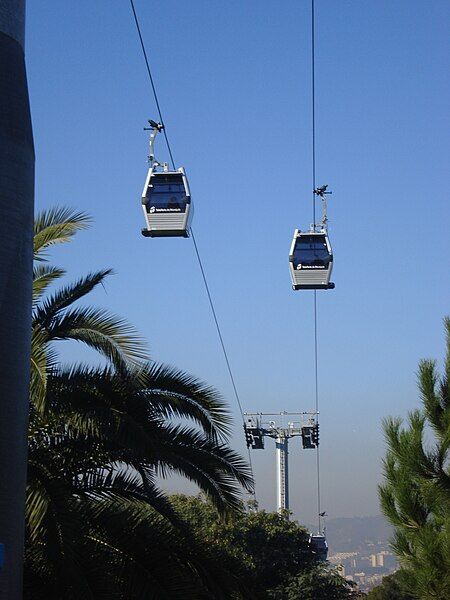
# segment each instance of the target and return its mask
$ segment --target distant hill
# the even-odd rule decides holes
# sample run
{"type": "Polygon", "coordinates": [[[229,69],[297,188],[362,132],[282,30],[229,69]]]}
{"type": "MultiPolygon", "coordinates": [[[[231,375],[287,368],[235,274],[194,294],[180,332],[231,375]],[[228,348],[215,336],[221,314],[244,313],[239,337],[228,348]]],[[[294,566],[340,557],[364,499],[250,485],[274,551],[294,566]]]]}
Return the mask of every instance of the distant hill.
{"type": "MultiPolygon", "coordinates": [[[[361,551],[371,546],[371,544],[380,545],[380,544],[387,548],[389,540],[393,536],[393,531],[391,527],[383,516],[380,515],[376,516],[343,518],[345,517],[331,519],[326,522],[326,535],[331,554],[339,552],[361,551]]],[[[313,531],[316,529],[312,526],[309,531],[313,531]]]]}

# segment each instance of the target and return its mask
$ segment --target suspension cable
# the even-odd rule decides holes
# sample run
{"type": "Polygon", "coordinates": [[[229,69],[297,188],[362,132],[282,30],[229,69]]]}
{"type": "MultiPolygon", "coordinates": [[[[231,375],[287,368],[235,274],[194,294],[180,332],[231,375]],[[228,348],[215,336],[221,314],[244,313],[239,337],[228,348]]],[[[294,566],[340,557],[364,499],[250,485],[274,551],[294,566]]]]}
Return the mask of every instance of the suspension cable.
{"type": "MultiPolygon", "coordinates": [[[[316,200],[315,196],[316,184],[316,125],[315,102],[315,1],[311,0],[311,55],[312,99],[312,172],[313,194],[312,201],[313,223],[315,229],[316,223],[316,200]]],[[[319,412],[319,398],[318,375],[318,329],[317,306],[317,291],[314,289],[314,360],[315,390],[315,410],[318,415],[319,412]]],[[[317,494],[317,510],[319,533],[322,533],[321,520],[321,501],[320,478],[320,455],[319,444],[317,444],[316,449],[317,494]]]]}
{"type": "Polygon", "coordinates": [[[244,415],[242,406],[235,382],[234,376],[231,367],[230,363],[218,320],[217,315],[212,298],[206,276],[192,227],[191,227],[190,231],[203,280],[210,306],[213,318],[217,331],[220,343],[223,353],[235,396],[242,417],[244,420],[244,415]]]}
{"type": "MultiPolygon", "coordinates": [[[[192,227],[191,227],[190,232],[202,278],[218,335],[220,344],[234,393],[241,416],[243,424],[245,425],[245,418],[240,398],[224,341],[219,322],[207,279],[206,274],[198,247],[196,241],[192,227]]],[[[167,134],[158,97],[141,31],[137,14],[135,9],[134,0],[130,0],[130,3],[140,42],[151,86],[161,125],[163,125],[163,131],[172,166],[174,170],[176,169],[172,151],[167,134]]],[[[248,447],[248,459],[254,487],[251,493],[256,501],[256,492],[254,474],[250,450],[248,447]]]]}
{"type": "Polygon", "coordinates": [[[315,9],[314,0],[311,0],[311,56],[312,100],[312,180],[313,184],[312,203],[313,225],[316,226],[316,209],[315,194],[314,190],[316,190],[316,142],[315,119],[315,9]]]}
{"type": "MultiPolygon", "coordinates": [[[[200,253],[196,241],[192,227],[191,226],[190,232],[199,266],[201,272],[204,285],[209,302],[213,318],[224,357],[234,393],[240,412],[243,424],[245,425],[245,418],[240,398],[226,348],[212,297],[210,291],[209,286],[200,253]]],[[[253,467],[250,448],[247,448],[248,452],[248,458],[253,480],[253,467]]],[[[254,482],[253,496],[256,502],[256,493],[255,484],[254,482]]]]}
{"type": "Polygon", "coordinates": [[[147,70],[153,94],[159,117],[160,122],[163,127],[163,132],[170,157],[173,169],[175,170],[175,164],[172,152],[167,135],[157,94],[156,89],[152,75],[150,66],[138,19],[134,4],[134,0],[130,0],[130,3],[134,18],[140,42],[141,47],[146,65],[147,70]]]}

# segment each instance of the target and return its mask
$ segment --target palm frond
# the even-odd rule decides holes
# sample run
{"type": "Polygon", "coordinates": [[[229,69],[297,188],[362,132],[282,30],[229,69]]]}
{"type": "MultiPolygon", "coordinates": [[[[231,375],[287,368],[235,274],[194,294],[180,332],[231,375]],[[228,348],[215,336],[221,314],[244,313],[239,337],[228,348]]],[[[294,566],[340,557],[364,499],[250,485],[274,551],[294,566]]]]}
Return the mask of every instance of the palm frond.
{"type": "Polygon", "coordinates": [[[31,343],[31,363],[30,386],[30,395],[34,407],[39,411],[44,410],[46,388],[48,375],[56,364],[56,354],[52,349],[47,347],[46,343],[47,339],[46,333],[40,330],[32,330],[31,343]]]}
{"type": "Polygon", "coordinates": [[[184,372],[172,367],[151,362],[142,373],[142,384],[146,389],[146,395],[153,408],[157,409],[164,418],[187,418],[198,422],[208,435],[217,435],[224,438],[229,436],[231,429],[231,416],[219,392],[196,378],[189,375],[184,372]]]}
{"type": "Polygon", "coordinates": [[[146,394],[142,394],[141,380],[135,381],[131,373],[117,374],[108,369],[99,369],[79,367],[52,373],[49,379],[47,398],[49,406],[56,412],[64,412],[66,426],[79,431],[81,435],[94,435],[97,442],[110,452],[110,459],[128,464],[136,469],[148,467],[157,469],[162,476],[171,471],[177,471],[198,484],[216,503],[222,513],[239,505],[240,486],[251,490],[252,482],[249,467],[240,456],[208,433],[208,429],[200,430],[167,422],[164,411],[159,412],[154,406],[148,404],[146,394]],[[92,426],[92,420],[95,424],[95,432],[92,426]]]}
{"type": "Polygon", "coordinates": [[[70,581],[76,597],[94,599],[82,565],[82,557],[80,553],[81,540],[86,527],[84,517],[76,510],[77,502],[72,493],[72,487],[57,471],[51,461],[51,454],[47,454],[47,461],[39,464],[31,458],[30,465],[30,475],[28,481],[27,506],[26,516],[27,520],[27,530],[31,543],[40,545],[48,563],[54,565],[58,573],[55,583],[70,581]]]}
{"type": "Polygon", "coordinates": [[[111,361],[117,368],[123,368],[129,363],[136,364],[148,357],[148,355],[143,338],[138,334],[135,328],[124,320],[104,310],[90,307],[80,307],[68,311],[61,315],[56,313],[50,321],[44,316],[48,338],[53,341],[70,339],[82,342],[94,349],[111,361]]]}
{"type": "Polygon", "coordinates": [[[53,282],[62,277],[65,273],[64,269],[41,264],[33,268],[33,306],[35,306],[47,289],[53,282]]]}
{"type": "Polygon", "coordinates": [[[230,417],[222,400],[215,390],[181,371],[159,365],[141,365],[137,368],[116,369],[113,365],[104,368],[75,365],[69,368],[59,368],[46,362],[49,341],[69,338],[85,341],[76,331],[85,331],[87,323],[113,337],[114,332],[98,323],[107,314],[93,309],[66,310],[64,298],[54,301],[58,309],[45,315],[36,311],[33,334],[36,345],[37,369],[45,395],[43,404],[32,405],[29,435],[29,478],[27,504],[26,586],[28,597],[32,597],[34,584],[37,590],[36,597],[117,600],[134,597],[175,600],[191,597],[199,600],[237,598],[242,585],[238,575],[227,569],[214,549],[201,545],[155,483],[156,476],[176,472],[196,483],[223,515],[242,510],[241,489],[252,489],[249,465],[219,439],[227,435],[230,417]],[[181,419],[189,419],[190,426],[175,424],[181,419]]]}
{"type": "Polygon", "coordinates": [[[159,438],[163,438],[157,448],[157,453],[152,456],[150,462],[155,464],[158,474],[164,477],[171,472],[175,472],[196,483],[200,490],[204,492],[216,507],[220,514],[225,515],[241,510],[241,487],[250,492],[254,489],[250,467],[242,457],[224,444],[219,444],[197,431],[185,426],[172,426],[165,428],[159,438]]]}
{"type": "MultiPolygon", "coordinates": [[[[110,427],[113,421],[123,420],[119,432],[119,424],[114,435],[130,436],[130,443],[123,439],[122,444],[131,443],[135,445],[142,439],[149,439],[158,434],[153,429],[168,425],[173,417],[192,420],[210,438],[218,441],[220,432],[216,430],[215,420],[228,419],[226,407],[218,394],[214,395],[214,390],[205,387],[197,380],[182,373],[171,370],[173,385],[169,385],[169,378],[164,381],[152,379],[152,365],[144,365],[141,370],[131,370],[117,374],[109,368],[93,368],[75,364],[69,369],[60,369],[56,374],[50,387],[48,400],[55,411],[66,410],[69,405],[81,419],[95,415],[98,424],[104,422],[106,427],[110,427]],[[190,387],[185,385],[187,381],[194,384],[190,387]],[[201,396],[205,390],[205,399],[201,396]],[[180,376],[179,382],[175,374],[180,376]]],[[[162,369],[157,365],[157,372],[162,369]]]]}
{"type": "Polygon", "coordinates": [[[35,219],[34,228],[34,259],[40,261],[45,261],[45,250],[53,245],[70,241],[73,236],[79,231],[88,227],[91,219],[86,213],[66,207],[57,207],[40,212],[35,219]]]}
{"type": "Polygon", "coordinates": [[[33,327],[39,327],[45,329],[50,326],[53,318],[57,316],[60,311],[67,308],[75,302],[89,293],[98,285],[102,283],[105,278],[113,272],[110,268],[93,273],[91,273],[75,282],[63,287],[50,297],[45,299],[45,301],[35,309],[33,316],[33,327]]]}
{"type": "Polygon", "coordinates": [[[94,502],[92,507],[96,526],[103,534],[105,540],[110,542],[109,548],[112,553],[127,559],[122,564],[125,571],[125,598],[147,598],[160,599],[209,598],[213,597],[221,600],[233,597],[237,584],[235,576],[218,563],[212,551],[199,545],[193,536],[187,536],[175,528],[145,501],[133,501],[117,496],[99,502],[94,502]]]}

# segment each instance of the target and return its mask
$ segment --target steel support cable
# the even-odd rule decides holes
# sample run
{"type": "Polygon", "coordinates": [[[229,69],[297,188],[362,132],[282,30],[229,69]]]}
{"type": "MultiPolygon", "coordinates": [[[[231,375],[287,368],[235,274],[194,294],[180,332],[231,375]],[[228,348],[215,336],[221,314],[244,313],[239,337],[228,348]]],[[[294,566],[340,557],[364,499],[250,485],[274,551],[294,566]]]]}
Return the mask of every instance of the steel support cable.
{"type": "Polygon", "coordinates": [[[201,271],[202,277],[212,313],[219,339],[232,385],[235,397],[243,420],[244,420],[244,415],[242,406],[235,382],[234,376],[231,367],[230,363],[218,320],[217,315],[212,298],[203,265],[196,241],[192,227],[191,227],[190,231],[194,246],[199,266],[201,271]]]}
{"type": "MultiPolygon", "coordinates": [[[[190,232],[199,266],[213,317],[223,354],[236,400],[240,411],[243,424],[245,425],[245,419],[242,405],[231,366],[226,348],[212,297],[210,291],[209,286],[201,257],[192,227],[191,227],[190,232]]],[[[248,457],[253,480],[254,481],[252,460],[251,455],[250,448],[248,448],[248,457]]],[[[256,502],[256,489],[253,490],[253,495],[256,502]]]]}
{"type": "MultiPolygon", "coordinates": [[[[315,374],[315,408],[317,415],[317,423],[319,423],[318,412],[319,414],[319,398],[318,375],[318,338],[317,315],[317,293],[314,289],[314,352],[315,374]]],[[[320,455],[319,444],[316,445],[316,461],[317,483],[317,508],[319,532],[321,533],[321,499],[320,476],[320,455]]]]}
{"type": "Polygon", "coordinates": [[[167,135],[163,118],[154,82],[152,75],[150,66],[138,19],[134,4],[134,0],[130,0],[130,3],[140,42],[145,62],[155,101],[161,125],[163,125],[163,132],[170,157],[173,169],[175,170],[175,164],[172,152],[167,135]]]}
{"type": "MultiPolygon", "coordinates": [[[[212,297],[200,253],[197,245],[192,227],[191,226],[190,231],[195,251],[208,299],[224,357],[234,393],[240,412],[243,424],[245,425],[244,413],[240,399],[226,348],[212,297]]],[[[143,39],[139,22],[134,3],[134,0],[130,0],[131,7],[137,31],[147,70],[160,122],[163,126],[163,132],[173,169],[175,170],[175,162],[167,134],[157,93],[152,74],[148,57],[143,39]]],[[[248,447],[249,464],[253,482],[254,482],[253,468],[250,450],[248,447]]],[[[256,502],[256,492],[254,488],[252,494],[256,502]]]]}
{"type": "Polygon", "coordinates": [[[316,222],[315,195],[314,191],[316,188],[316,146],[315,142],[316,138],[315,125],[315,17],[314,0],[311,0],[311,55],[312,99],[312,171],[313,191],[312,200],[313,222],[315,228],[316,222]]]}
{"type": "MultiPolygon", "coordinates": [[[[311,0],[311,67],[312,89],[312,172],[313,194],[312,202],[313,214],[314,229],[316,225],[316,210],[315,205],[316,201],[314,189],[316,191],[316,125],[315,102],[315,1],[311,0]]],[[[319,398],[318,375],[318,330],[317,307],[317,291],[314,289],[314,353],[315,395],[315,407],[316,413],[319,413],[319,398]]],[[[317,484],[317,509],[319,533],[322,533],[321,522],[321,500],[320,477],[320,453],[319,444],[316,447],[316,462],[317,484]]],[[[317,415],[317,423],[319,421],[317,415]]]]}

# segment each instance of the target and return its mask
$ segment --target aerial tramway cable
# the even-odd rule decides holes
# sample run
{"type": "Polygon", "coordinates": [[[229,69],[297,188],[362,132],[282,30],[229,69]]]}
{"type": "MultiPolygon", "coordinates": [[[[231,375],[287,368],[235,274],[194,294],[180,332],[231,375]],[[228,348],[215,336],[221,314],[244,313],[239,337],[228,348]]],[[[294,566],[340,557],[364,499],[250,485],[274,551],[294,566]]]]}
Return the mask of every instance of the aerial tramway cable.
{"type": "Polygon", "coordinates": [[[155,101],[160,121],[168,150],[170,157],[173,169],[175,170],[175,164],[172,152],[167,135],[157,94],[156,89],[152,75],[150,66],[138,19],[133,0],[130,0],[131,10],[132,8],[133,15],[139,38],[141,47],[146,65],[147,70],[155,101]]]}
{"type": "MultiPolygon", "coordinates": [[[[312,117],[312,180],[313,188],[312,205],[313,223],[316,224],[316,125],[315,102],[315,1],[311,0],[311,85],[312,117]]],[[[319,414],[318,358],[318,322],[317,299],[317,290],[314,290],[313,307],[314,305],[314,368],[315,390],[315,412],[319,414]]],[[[316,445],[316,465],[317,487],[317,513],[319,534],[323,534],[322,521],[321,500],[320,477],[320,453],[319,444],[316,445]]]]}
{"type": "MultiPolygon", "coordinates": [[[[193,242],[195,253],[201,273],[215,326],[217,331],[220,344],[236,401],[241,415],[242,421],[245,427],[245,418],[240,398],[233,373],[219,322],[207,279],[206,274],[192,227],[190,227],[190,236],[193,242]]],[[[148,57],[142,35],[138,17],[134,4],[134,0],[130,0],[131,7],[138,35],[146,66],[159,118],[162,132],[163,131],[173,170],[176,171],[175,163],[164,122],[160,105],[150,66],[148,57]]],[[[250,469],[254,485],[252,493],[254,499],[256,502],[256,493],[252,462],[250,450],[248,447],[248,457],[250,469]]]]}

